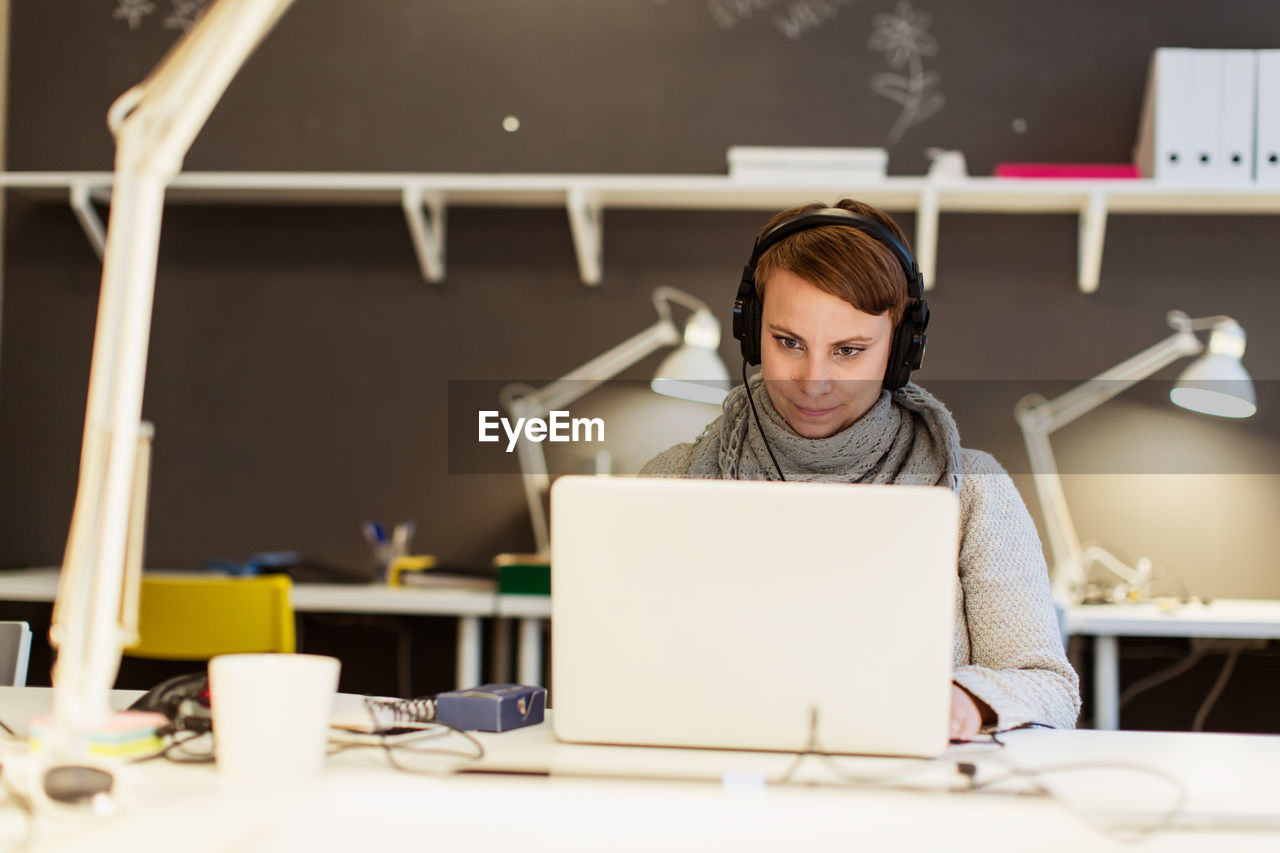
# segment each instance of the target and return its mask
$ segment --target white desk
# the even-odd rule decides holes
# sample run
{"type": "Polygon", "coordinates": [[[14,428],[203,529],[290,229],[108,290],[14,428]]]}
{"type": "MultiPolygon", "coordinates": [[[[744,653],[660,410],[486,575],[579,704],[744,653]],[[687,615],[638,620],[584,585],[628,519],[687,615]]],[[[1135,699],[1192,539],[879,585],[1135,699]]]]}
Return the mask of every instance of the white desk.
{"type": "MultiPolygon", "coordinates": [[[[473,687],[480,683],[482,647],[480,619],[495,614],[497,597],[494,593],[464,588],[432,587],[389,587],[384,585],[295,583],[292,588],[293,608],[299,612],[368,613],[403,615],[453,616],[458,618],[457,667],[457,688],[473,687]]],[[[0,600],[15,601],[52,602],[56,594],[59,574],[57,567],[0,571],[0,600]]]]}
{"type": "MultiPolygon", "coordinates": [[[[316,782],[263,792],[229,791],[210,765],[177,765],[158,760],[125,768],[118,783],[120,812],[110,819],[67,822],[39,816],[31,851],[160,851],[172,853],[177,838],[183,851],[288,851],[386,849],[389,845],[476,850],[595,851],[861,849],[884,851],[982,850],[987,851],[1273,851],[1280,848],[1280,801],[1274,793],[1274,769],[1280,766],[1280,737],[1173,733],[1025,731],[1009,735],[1007,748],[957,747],[904,789],[839,784],[815,757],[805,758],[795,784],[762,784],[779,776],[794,757],[785,754],[595,747],[557,743],[547,724],[500,735],[481,735],[489,756],[480,763],[445,758],[428,774],[396,773],[376,747],[332,755],[316,782]],[[1177,777],[1186,787],[1187,800],[1170,827],[1135,845],[1103,834],[1092,820],[1147,825],[1174,801],[1155,779],[1082,766],[1101,761],[1136,763],[1177,777]],[[964,778],[953,772],[955,761],[972,762],[981,781],[1014,767],[1034,770],[1068,762],[1082,769],[1045,775],[1043,782],[1058,796],[1008,796],[1026,785],[997,789],[1005,793],[962,793],[964,778]],[[494,775],[502,769],[522,769],[523,775],[494,775]],[[490,773],[454,775],[466,768],[490,773]],[[1085,812],[1085,820],[1062,803],[1085,812]]],[[[8,715],[46,710],[48,689],[0,689],[0,704],[8,715]]],[[[22,818],[9,800],[0,800],[0,842],[22,838],[22,818]]],[[[844,773],[886,773],[884,760],[841,758],[844,773]]]]}
{"type": "Polygon", "coordinates": [[[1160,637],[1204,637],[1238,639],[1260,638],[1280,639],[1280,601],[1219,599],[1207,604],[1176,605],[1168,610],[1148,602],[1119,605],[1078,605],[1069,609],[1067,622],[1069,633],[1094,636],[1094,678],[1095,728],[1111,730],[1119,728],[1119,687],[1118,638],[1125,636],[1160,637]]]}

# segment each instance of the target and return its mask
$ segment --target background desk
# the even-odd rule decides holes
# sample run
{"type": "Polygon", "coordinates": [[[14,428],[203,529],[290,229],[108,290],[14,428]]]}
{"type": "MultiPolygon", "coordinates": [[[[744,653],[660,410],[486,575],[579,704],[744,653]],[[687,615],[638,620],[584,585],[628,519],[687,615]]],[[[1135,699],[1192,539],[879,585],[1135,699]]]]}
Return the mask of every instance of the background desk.
{"type": "Polygon", "coordinates": [[[1100,729],[1113,730],[1119,728],[1119,671],[1118,638],[1123,636],[1188,638],[1197,637],[1240,639],[1258,638],[1280,639],[1280,601],[1219,599],[1207,604],[1178,605],[1165,610],[1152,603],[1113,605],[1078,605],[1070,608],[1067,619],[1069,634],[1094,635],[1094,727],[1100,729]]]}
{"type": "MultiPolygon", "coordinates": [[[[456,662],[456,687],[471,687],[480,683],[482,651],[481,618],[495,615],[497,596],[493,593],[471,589],[440,587],[390,587],[383,585],[295,583],[292,588],[293,607],[296,612],[365,613],[393,615],[448,616],[458,618],[456,662]]],[[[0,571],[0,600],[11,601],[52,602],[56,594],[59,574],[57,567],[0,571]]]]}
{"type": "MultiPolygon", "coordinates": [[[[157,760],[125,768],[120,779],[120,813],[104,821],[40,821],[31,850],[171,852],[178,837],[183,850],[302,851],[420,845],[427,836],[435,847],[494,849],[517,844],[521,850],[701,850],[727,844],[738,850],[857,847],[876,850],[1099,851],[1272,851],[1280,847],[1280,807],[1271,784],[1280,756],[1280,737],[1207,734],[1028,730],[1009,735],[1007,747],[955,746],[922,777],[899,773],[894,787],[839,784],[815,756],[804,760],[795,779],[821,784],[763,784],[782,775],[795,758],[790,754],[588,746],[559,743],[546,724],[499,735],[478,735],[488,754],[480,763],[445,756],[425,774],[396,773],[377,747],[331,755],[316,782],[258,792],[227,789],[211,765],[178,765],[157,760]],[[1140,765],[1177,778],[1188,797],[1173,826],[1136,846],[1102,834],[1091,820],[1104,819],[1146,824],[1172,801],[1157,779],[1082,767],[1103,761],[1140,765]],[[1044,784],[1090,816],[1087,821],[1052,797],[939,793],[964,786],[953,762],[974,763],[979,779],[1015,768],[1042,770],[1067,763],[1078,769],[1044,776],[1044,784]],[[454,774],[463,769],[490,771],[478,774],[454,774]]],[[[0,688],[0,707],[13,717],[47,711],[51,690],[39,688],[0,688]]],[[[7,800],[0,803],[0,841],[21,838],[22,818],[7,800]]],[[[883,759],[841,758],[839,766],[848,774],[885,775],[883,759]]]]}
{"type": "MultiPolygon", "coordinates": [[[[509,620],[515,619],[519,624],[517,683],[535,685],[544,684],[542,679],[544,657],[543,632],[551,617],[551,599],[550,595],[500,594],[496,596],[496,614],[499,618],[499,625],[504,633],[509,620]]],[[[500,680],[505,680],[505,672],[500,672],[496,677],[500,680]]],[[[505,643],[505,638],[501,632],[499,643],[505,643]]]]}
{"type": "MultiPolygon", "coordinates": [[[[1103,730],[1119,729],[1119,677],[1118,638],[1124,636],[1159,637],[1208,637],[1230,639],[1264,638],[1280,640],[1280,601],[1220,599],[1205,605],[1180,605],[1170,610],[1148,603],[1125,605],[1077,605],[1069,610],[1067,620],[1068,633],[1094,636],[1094,677],[1093,681],[1094,727],[1103,730]]],[[[518,681],[528,684],[540,684],[543,662],[542,631],[551,618],[551,596],[498,595],[496,615],[519,620],[519,652],[518,681]]]]}

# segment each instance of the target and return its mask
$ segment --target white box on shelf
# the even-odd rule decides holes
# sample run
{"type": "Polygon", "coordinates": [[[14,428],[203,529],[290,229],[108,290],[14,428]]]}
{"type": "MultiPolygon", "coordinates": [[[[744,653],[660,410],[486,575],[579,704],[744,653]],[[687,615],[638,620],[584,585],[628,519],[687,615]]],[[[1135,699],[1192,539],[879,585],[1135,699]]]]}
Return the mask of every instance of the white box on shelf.
{"type": "Polygon", "coordinates": [[[1214,186],[1219,184],[1222,176],[1222,162],[1225,156],[1223,145],[1223,126],[1224,52],[1217,50],[1195,49],[1191,53],[1190,120],[1191,136],[1188,182],[1199,186],[1214,186]]]}
{"type": "Polygon", "coordinates": [[[1280,186],[1280,50],[1261,50],[1256,52],[1257,60],[1257,91],[1255,181],[1257,185],[1275,188],[1280,186]]]}
{"type": "Polygon", "coordinates": [[[730,178],[750,180],[787,180],[796,181],[817,180],[870,181],[883,180],[887,173],[888,152],[881,148],[804,147],[731,146],[726,152],[730,178]]]}
{"type": "Polygon", "coordinates": [[[1192,158],[1193,131],[1192,124],[1193,50],[1185,48],[1158,48],[1152,54],[1137,141],[1134,150],[1134,161],[1144,175],[1162,183],[1185,184],[1193,183],[1192,158]]]}
{"type": "Polygon", "coordinates": [[[1257,58],[1253,50],[1224,50],[1223,54],[1222,101],[1222,157],[1219,170],[1219,185],[1229,187],[1251,186],[1254,180],[1255,108],[1256,100],[1257,58]]]}

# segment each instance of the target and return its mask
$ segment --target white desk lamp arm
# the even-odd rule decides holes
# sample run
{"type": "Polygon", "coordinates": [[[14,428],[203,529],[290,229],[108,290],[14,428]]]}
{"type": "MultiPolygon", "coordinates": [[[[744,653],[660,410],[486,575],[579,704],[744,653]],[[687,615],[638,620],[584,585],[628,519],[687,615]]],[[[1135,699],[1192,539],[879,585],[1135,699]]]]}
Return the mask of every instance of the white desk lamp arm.
{"type": "Polygon", "coordinates": [[[1173,335],[1052,400],[1033,395],[1018,402],[1015,416],[1023,433],[1053,559],[1052,576],[1054,598],[1063,603],[1078,602],[1083,592],[1085,555],[1071,518],[1048,436],[1055,431],[1180,358],[1200,353],[1204,347],[1192,330],[1204,327],[1212,321],[1190,321],[1182,312],[1169,312],[1169,322],[1176,330],[1173,335]]]}
{"type": "Polygon", "coordinates": [[[134,494],[140,475],[137,455],[157,253],[166,184],[177,174],[187,150],[241,64],[292,0],[217,0],[144,82],[125,93],[109,111],[109,121],[117,139],[116,173],[93,350],[79,482],[50,638],[59,649],[54,676],[54,708],[61,750],[83,753],[88,732],[108,715],[107,695],[117,673],[124,636],[121,608],[136,606],[136,591],[125,593],[125,564],[134,494]]]}
{"type": "MultiPolygon", "coordinates": [[[[709,307],[702,301],[674,288],[660,287],[653,291],[653,301],[660,320],[655,324],[540,389],[535,390],[526,385],[512,384],[503,388],[500,395],[503,409],[518,418],[544,417],[551,411],[560,410],[661,348],[678,344],[681,336],[671,317],[670,302],[677,302],[695,311],[709,311],[709,307]]],[[[516,449],[538,554],[543,557],[549,556],[550,538],[544,499],[550,487],[550,478],[541,444],[519,438],[516,449]]]]}

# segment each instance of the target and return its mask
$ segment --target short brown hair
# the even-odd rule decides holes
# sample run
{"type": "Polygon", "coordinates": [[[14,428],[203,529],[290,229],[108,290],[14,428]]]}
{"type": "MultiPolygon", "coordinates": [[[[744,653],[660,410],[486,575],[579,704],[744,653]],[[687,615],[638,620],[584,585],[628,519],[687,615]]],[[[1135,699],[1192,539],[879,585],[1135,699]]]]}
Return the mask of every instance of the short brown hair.
{"type": "MultiPolygon", "coordinates": [[[[755,271],[755,284],[757,293],[763,304],[765,283],[773,272],[780,269],[789,271],[822,290],[843,299],[859,310],[872,315],[888,313],[893,325],[897,326],[909,300],[906,275],[893,250],[874,237],[854,227],[828,224],[796,232],[767,249],[758,260],[755,271]]],[[[842,198],[835,206],[874,220],[883,226],[910,252],[909,243],[898,225],[885,213],[864,203],[842,198]]],[[[813,203],[780,212],[771,219],[760,233],[766,233],[785,220],[802,212],[824,208],[824,204],[813,203]]]]}

